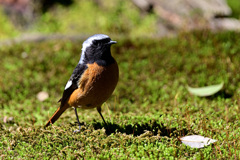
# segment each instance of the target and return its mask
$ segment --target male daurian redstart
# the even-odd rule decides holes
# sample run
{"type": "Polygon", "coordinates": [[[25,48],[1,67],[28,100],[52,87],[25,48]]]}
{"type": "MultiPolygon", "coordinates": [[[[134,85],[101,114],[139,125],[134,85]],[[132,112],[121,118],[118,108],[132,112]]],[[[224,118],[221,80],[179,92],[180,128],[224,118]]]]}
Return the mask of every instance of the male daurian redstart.
{"type": "Polygon", "coordinates": [[[87,40],[83,42],[82,49],[81,57],[78,63],[66,85],[61,99],[59,101],[61,103],[59,108],[55,112],[45,125],[46,127],[55,122],[62,114],[67,108],[73,107],[75,111],[76,116],[79,127],[79,132],[81,128],[76,108],[89,109],[96,107],[106,126],[106,123],[101,113],[101,105],[110,97],[114,90],[117,84],[119,77],[119,71],[117,63],[113,57],[112,57],[110,49],[111,45],[116,43],[116,41],[112,41],[109,36],[102,34],[97,34],[88,38],[87,40]]]}

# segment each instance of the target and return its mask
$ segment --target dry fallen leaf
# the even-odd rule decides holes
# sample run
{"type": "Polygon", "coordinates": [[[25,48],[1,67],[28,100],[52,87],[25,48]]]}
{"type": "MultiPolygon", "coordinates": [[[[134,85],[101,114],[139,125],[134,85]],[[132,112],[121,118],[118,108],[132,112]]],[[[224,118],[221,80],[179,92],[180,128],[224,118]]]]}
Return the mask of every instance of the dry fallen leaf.
{"type": "Polygon", "coordinates": [[[217,140],[212,139],[205,137],[204,137],[200,135],[189,135],[191,136],[187,136],[180,138],[181,142],[185,144],[186,145],[190,146],[192,148],[203,148],[203,147],[211,144],[212,143],[216,142],[217,140]]]}
{"type": "Polygon", "coordinates": [[[5,116],[3,119],[4,124],[5,123],[8,123],[14,121],[14,118],[13,117],[9,117],[5,116]]]}
{"type": "Polygon", "coordinates": [[[47,92],[43,91],[42,91],[37,94],[37,98],[39,101],[43,101],[47,99],[49,96],[49,94],[47,92]]]}

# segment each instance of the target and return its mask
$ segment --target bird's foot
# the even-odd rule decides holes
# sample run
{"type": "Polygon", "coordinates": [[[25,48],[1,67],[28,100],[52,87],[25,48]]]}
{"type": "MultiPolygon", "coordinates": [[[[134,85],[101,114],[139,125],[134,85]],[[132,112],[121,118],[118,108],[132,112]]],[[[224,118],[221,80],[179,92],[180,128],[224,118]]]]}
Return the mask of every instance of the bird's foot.
{"type": "Polygon", "coordinates": [[[79,133],[80,132],[80,128],[79,130],[75,130],[74,133],[79,133]]]}
{"type": "Polygon", "coordinates": [[[79,124],[79,129],[74,131],[74,133],[78,133],[81,132],[81,126],[79,124]]]}

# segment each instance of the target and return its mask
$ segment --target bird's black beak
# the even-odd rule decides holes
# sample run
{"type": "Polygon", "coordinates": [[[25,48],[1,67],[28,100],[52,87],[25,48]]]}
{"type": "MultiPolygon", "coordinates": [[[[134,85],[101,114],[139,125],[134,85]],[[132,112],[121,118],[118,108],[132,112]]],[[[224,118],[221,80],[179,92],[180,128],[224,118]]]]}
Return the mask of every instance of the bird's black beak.
{"type": "Polygon", "coordinates": [[[115,41],[110,40],[112,41],[108,42],[109,45],[118,43],[115,41]]]}

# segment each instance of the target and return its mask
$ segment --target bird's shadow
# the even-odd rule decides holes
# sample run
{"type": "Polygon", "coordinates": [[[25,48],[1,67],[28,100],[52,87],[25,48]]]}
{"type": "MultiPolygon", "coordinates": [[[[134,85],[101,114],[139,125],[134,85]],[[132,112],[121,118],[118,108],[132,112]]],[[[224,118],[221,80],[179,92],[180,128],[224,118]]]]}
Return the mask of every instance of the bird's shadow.
{"type": "Polygon", "coordinates": [[[106,130],[106,134],[109,135],[117,132],[124,133],[129,135],[138,136],[148,131],[152,132],[153,135],[157,135],[171,137],[176,137],[183,136],[189,133],[187,129],[178,130],[180,129],[174,128],[169,128],[161,123],[158,123],[155,121],[152,122],[146,123],[140,123],[130,124],[125,126],[121,126],[118,124],[112,123],[108,123],[108,127],[103,124],[105,123],[95,122],[92,124],[95,130],[100,129],[104,127],[106,130]]]}

